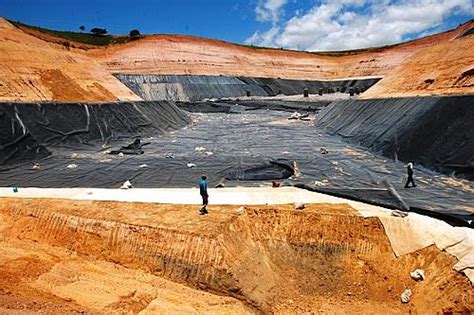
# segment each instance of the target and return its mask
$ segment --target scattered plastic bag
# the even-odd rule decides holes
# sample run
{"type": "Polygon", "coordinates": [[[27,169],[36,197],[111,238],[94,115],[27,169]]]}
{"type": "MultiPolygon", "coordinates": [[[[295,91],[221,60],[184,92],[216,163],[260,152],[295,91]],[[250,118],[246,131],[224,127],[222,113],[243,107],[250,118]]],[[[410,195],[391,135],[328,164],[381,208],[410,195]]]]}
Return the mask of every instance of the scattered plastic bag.
{"type": "Polygon", "coordinates": [[[393,210],[391,213],[392,216],[403,218],[409,215],[409,213],[407,212],[402,211],[398,210],[393,210]]]}
{"type": "Polygon", "coordinates": [[[36,163],[32,166],[33,171],[34,170],[36,170],[40,169],[40,165],[36,163]]]}
{"type": "Polygon", "coordinates": [[[294,204],[295,211],[296,210],[303,210],[305,208],[305,204],[300,202],[298,202],[294,204]]]}
{"type": "Polygon", "coordinates": [[[121,189],[128,189],[133,188],[133,186],[129,180],[128,180],[124,182],[120,188],[121,189]]]}
{"type": "Polygon", "coordinates": [[[193,168],[197,166],[193,163],[187,163],[187,167],[189,168],[193,168]]]}
{"type": "Polygon", "coordinates": [[[425,279],[425,275],[423,270],[419,269],[417,269],[410,273],[411,278],[417,281],[421,281],[425,279]]]}
{"type": "Polygon", "coordinates": [[[402,303],[406,303],[410,302],[411,297],[412,293],[411,289],[407,288],[408,289],[405,289],[402,293],[400,298],[402,303]]]}
{"type": "Polygon", "coordinates": [[[78,166],[75,164],[70,164],[65,168],[70,169],[76,169],[78,166]]]}

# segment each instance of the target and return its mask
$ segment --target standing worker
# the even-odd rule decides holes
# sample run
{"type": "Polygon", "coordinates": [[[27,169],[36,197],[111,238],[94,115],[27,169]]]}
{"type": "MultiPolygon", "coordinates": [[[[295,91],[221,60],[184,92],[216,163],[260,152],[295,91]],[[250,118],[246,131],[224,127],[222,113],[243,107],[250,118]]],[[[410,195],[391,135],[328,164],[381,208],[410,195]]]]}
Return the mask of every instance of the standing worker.
{"type": "Polygon", "coordinates": [[[207,214],[208,212],[206,208],[208,204],[208,194],[207,189],[208,185],[207,181],[207,177],[206,175],[202,175],[201,179],[199,181],[200,194],[202,198],[202,203],[203,205],[201,209],[200,210],[200,214],[203,215],[207,214]]]}
{"type": "Polygon", "coordinates": [[[405,188],[409,188],[410,187],[409,185],[411,182],[412,186],[412,187],[416,187],[416,185],[413,178],[413,164],[414,163],[410,162],[406,165],[408,178],[406,184],[405,183],[405,188]]]}

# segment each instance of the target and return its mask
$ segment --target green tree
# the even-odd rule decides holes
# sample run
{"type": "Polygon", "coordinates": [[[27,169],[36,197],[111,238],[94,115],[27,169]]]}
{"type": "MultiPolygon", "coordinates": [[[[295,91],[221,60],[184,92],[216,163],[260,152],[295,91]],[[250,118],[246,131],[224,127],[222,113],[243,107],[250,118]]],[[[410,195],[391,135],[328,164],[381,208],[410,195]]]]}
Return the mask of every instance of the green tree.
{"type": "Polygon", "coordinates": [[[108,31],[106,31],[108,30],[104,28],[100,28],[94,27],[96,28],[92,28],[90,32],[95,35],[102,36],[102,35],[106,35],[108,31]]]}
{"type": "Polygon", "coordinates": [[[131,37],[135,37],[140,36],[140,31],[136,29],[132,29],[134,30],[131,30],[129,34],[131,37]]]}

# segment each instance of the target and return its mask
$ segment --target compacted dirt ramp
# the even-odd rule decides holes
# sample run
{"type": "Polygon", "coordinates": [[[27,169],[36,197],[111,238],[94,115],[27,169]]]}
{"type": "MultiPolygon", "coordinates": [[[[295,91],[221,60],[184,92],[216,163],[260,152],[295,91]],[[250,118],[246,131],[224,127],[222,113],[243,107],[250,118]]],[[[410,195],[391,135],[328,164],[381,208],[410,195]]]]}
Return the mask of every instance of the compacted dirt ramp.
{"type": "Polygon", "coordinates": [[[303,210],[294,210],[293,205],[239,206],[213,206],[209,216],[199,217],[196,205],[168,205],[164,204],[3,198],[0,202],[0,227],[2,255],[0,262],[0,307],[5,311],[29,309],[51,312],[148,312],[300,313],[304,312],[401,313],[473,312],[472,287],[468,278],[452,269],[457,259],[433,246],[396,258],[379,218],[365,218],[347,204],[310,204],[303,210]],[[410,272],[418,268],[424,270],[426,279],[418,282],[410,278],[410,272]],[[407,288],[412,290],[411,302],[401,304],[400,295],[407,288]]]}

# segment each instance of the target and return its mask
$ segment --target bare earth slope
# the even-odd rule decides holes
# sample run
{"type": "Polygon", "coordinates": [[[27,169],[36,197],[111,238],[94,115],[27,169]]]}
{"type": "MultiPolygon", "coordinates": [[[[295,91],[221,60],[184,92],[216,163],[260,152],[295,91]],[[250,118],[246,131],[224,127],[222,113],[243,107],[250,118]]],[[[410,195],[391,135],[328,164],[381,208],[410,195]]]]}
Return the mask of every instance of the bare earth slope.
{"type": "Polygon", "coordinates": [[[374,98],[397,97],[424,95],[451,94],[470,94],[474,93],[474,36],[472,35],[440,43],[434,46],[423,49],[418,52],[390,73],[365,93],[363,94],[363,98],[374,98]]]}
{"type": "Polygon", "coordinates": [[[124,100],[140,100],[137,96],[115,78],[102,66],[91,58],[83,54],[71,51],[64,47],[38,39],[23,32],[0,17],[0,101],[28,102],[39,101],[72,102],[94,102],[124,100]]]}
{"type": "Polygon", "coordinates": [[[138,40],[98,48],[69,41],[70,47],[80,47],[84,49],[69,49],[59,44],[68,41],[58,37],[25,27],[16,28],[1,18],[0,23],[0,76],[0,101],[36,101],[41,100],[64,101],[105,101],[138,99],[110,73],[147,74],[177,74],[216,75],[315,80],[330,80],[367,77],[384,77],[364,97],[370,98],[427,95],[466,94],[474,93],[472,78],[474,59],[474,40],[472,35],[459,37],[474,26],[474,21],[470,21],[453,30],[390,47],[365,49],[359,51],[324,54],[246,47],[220,41],[181,35],[148,35],[138,40]]]}
{"type": "MultiPolygon", "coordinates": [[[[461,60],[468,62],[472,61],[473,52],[457,50],[456,38],[474,25],[474,22],[469,22],[451,31],[427,37],[403,44],[385,48],[368,49],[350,53],[342,53],[334,55],[286,51],[274,49],[258,49],[212,40],[179,35],[154,35],[122,45],[118,45],[89,50],[88,54],[103,63],[112,73],[159,74],[189,74],[270,77],[277,78],[327,80],[362,77],[377,77],[390,76],[398,73],[397,67],[405,62],[409,62],[411,57],[421,50],[436,46],[440,44],[450,47],[453,42],[450,58],[455,60],[459,54],[468,57],[461,60]]],[[[464,39],[464,44],[473,48],[471,39],[464,39]]],[[[434,59],[435,70],[439,66],[434,59]]],[[[438,92],[443,94],[443,85],[438,92]]],[[[397,86],[397,90],[405,88],[397,86]]],[[[457,77],[459,73],[451,74],[457,77]]],[[[430,61],[431,55],[426,57],[430,61]]]]}

